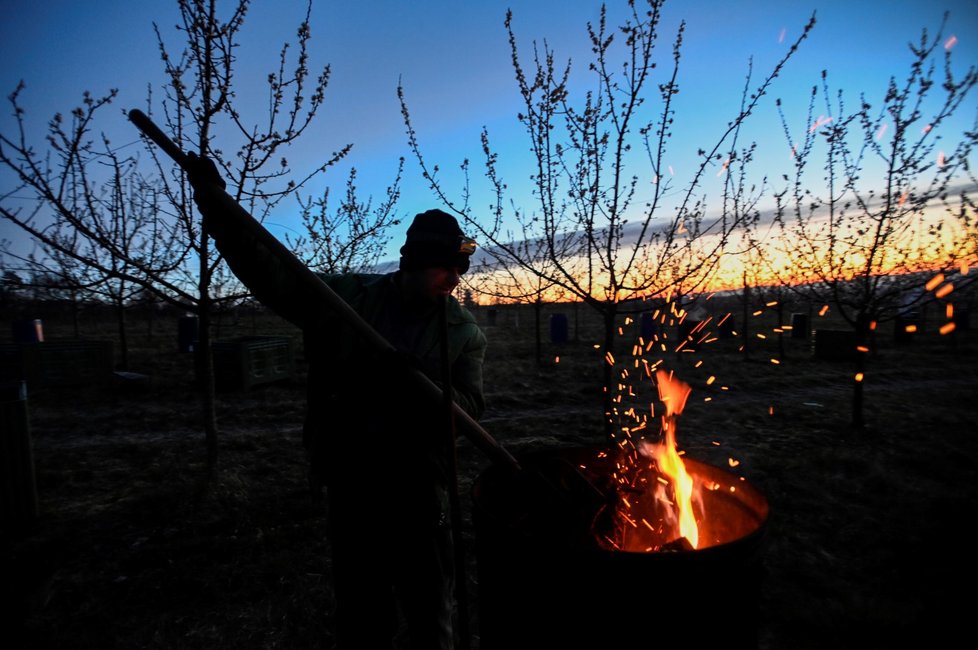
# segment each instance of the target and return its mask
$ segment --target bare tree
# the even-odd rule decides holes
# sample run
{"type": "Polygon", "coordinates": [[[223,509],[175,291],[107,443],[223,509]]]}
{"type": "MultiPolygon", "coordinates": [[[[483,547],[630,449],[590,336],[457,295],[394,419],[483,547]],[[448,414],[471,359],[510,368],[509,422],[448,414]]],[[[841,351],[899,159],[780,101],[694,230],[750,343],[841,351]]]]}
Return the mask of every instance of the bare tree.
{"type": "Polygon", "coordinates": [[[135,158],[121,157],[104,135],[96,140],[91,132],[97,111],[112,101],[115,91],[97,99],[86,93],[80,106],[72,111],[67,121],[59,113],[48,122],[47,139],[49,150],[42,155],[26,140],[25,113],[18,100],[24,87],[23,83],[8,97],[18,124],[16,134],[0,134],[0,162],[16,179],[0,205],[0,217],[27,233],[37,245],[28,255],[6,251],[30,276],[56,282],[61,289],[69,289],[76,298],[109,299],[116,309],[124,369],[128,362],[124,310],[126,299],[137,286],[165,277],[182,262],[182,248],[159,220],[159,191],[137,172],[135,158]]]}
{"type": "Polygon", "coordinates": [[[302,222],[305,233],[293,239],[286,235],[286,241],[304,263],[318,272],[327,274],[369,271],[376,266],[385,250],[389,239],[387,233],[391,227],[400,223],[393,212],[400,195],[400,185],[404,161],[402,157],[393,183],[386,189],[386,198],[374,208],[371,198],[364,201],[358,197],[356,183],[356,169],[352,168],[348,178],[344,197],[335,211],[330,212],[328,187],[320,199],[300,201],[302,222]]]}
{"type": "Polygon", "coordinates": [[[966,213],[975,187],[968,160],[978,137],[978,121],[954,134],[951,118],[962,108],[978,82],[978,68],[972,65],[957,75],[952,64],[951,44],[943,41],[943,25],[932,39],[924,29],[919,42],[910,44],[912,63],[904,81],[891,77],[885,94],[875,106],[862,94],[854,111],[848,108],[841,90],[833,94],[825,71],[819,84],[812,89],[804,135],[795,142],[779,101],[785,133],[795,154],[793,177],[785,176],[786,188],[777,195],[780,253],[791,258],[790,276],[782,279],[814,300],[830,305],[853,328],[857,350],[853,386],[852,425],[863,427],[863,386],[872,332],[878,324],[895,319],[905,310],[929,298],[927,284],[935,275],[952,275],[968,251],[960,249],[963,235],[946,239],[941,233],[956,226],[953,220],[934,216],[934,207],[956,202],[959,215],[966,213]],[[813,183],[807,164],[817,155],[824,155],[821,178],[813,183]],[[816,119],[814,105],[823,100],[825,113],[816,119]]]}
{"type": "Polygon", "coordinates": [[[491,301],[512,304],[528,304],[533,306],[535,338],[535,357],[538,365],[543,365],[542,324],[542,312],[545,304],[566,298],[564,292],[549,279],[546,267],[549,263],[544,240],[522,240],[511,243],[512,250],[519,250],[524,265],[515,267],[506,255],[495,254],[491,248],[484,252],[478,263],[474,264],[469,275],[464,281],[474,292],[491,301]],[[529,274],[525,268],[526,263],[532,265],[538,272],[529,274]]]}
{"type": "MultiPolygon", "coordinates": [[[[684,24],[676,31],[670,66],[660,66],[655,57],[663,0],[628,1],[627,17],[616,31],[608,28],[606,7],[602,5],[598,25],[587,24],[593,58],[586,64],[593,86],[578,99],[572,98],[571,63],[559,67],[550,46],[534,44],[531,66],[524,66],[508,11],[505,23],[509,37],[512,63],[525,110],[518,117],[528,136],[534,160],[531,179],[537,210],[505,214],[500,200],[489,221],[479,219],[469,207],[467,190],[460,201],[451,201],[435,167],[425,161],[409,114],[403,90],[399,89],[409,143],[436,195],[465,219],[498,253],[530,274],[539,275],[599,312],[604,324],[603,352],[606,359],[613,359],[618,317],[643,298],[688,293],[702,287],[714,269],[728,237],[740,223],[740,217],[727,210],[739,189],[725,179],[718,216],[708,217],[709,203],[702,188],[708,170],[725,171],[750,162],[738,140],[741,127],[814,25],[814,16],[774,69],[752,90],[749,71],[740,105],[713,143],[699,149],[699,162],[686,186],[675,191],[666,165],[668,146],[677,124],[674,100],[677,94],[684,24]],[[519,239],[545,241],[550,264],[544,271],[509,242],[519,239]],[[650,88],[657,93],[658,105],[650,108],[650,88]],[[513,223],[517,238],[503,223],[513,223]],[[620,47],[621,64],[615,63],[620,47]]],[[[611,363],[604,365],[604,407],[608,437],[614,435],[616,375],[611,363]]],[[[487,174],[498,192],[506,188],[496,177],[497,157],[483,132],[487,174]]]]}
{"type": "MultiPolygon", "coordinates": [[[[45,219],[54,214],[83,238],[85,250],[105,252],[106,259],[80,258],[83,264],[93,263],[109,277],[125,279],[198,316],[200,340],[195,350],[209,465],[217,458],[217,430],[213,368],[210,350],[212,313],[222,303],[241,299],[245,292],[226,268],[203,228],[192,199],[192,189],[180,169],[146,140],[149,167],[154,171],[152,188],[141,188],[145,208],[158,217],[140,230],[146,241],[178,243],[156,258],[144,247],[128,248],[107,236],[101,225],[135,210],[128,183],[144,177],[147,160],[140,161],[140,169],[119,164],[108,171],[116,190],[98,198],[97,183],[87,184],[96,157],[88,138],[96,112],[114,99],[115,91],[99,99],[86,94],[83,106],[72,113],[71,128],[62,128],[60,116],[53,119],[48,145],[62,163],[60,169],[48,166],[48,155],[37,152],[24,136],[23,113],[13,97],[20,133],[1,139],[0,161],[18,174],[21,186],[4,194],[1,215],[26,230],[46,247],[54,242],[44,240],[45,219]],[[38,200],[30,211],[7,206],[7,199],[26,186],[34,191],[38,200]]],[[[297,48],[285,42],[267,79],[268,104],[254,116],[246,104],[237,100],[233,87],[236,55],[249,2],[238,0],[225,12],[219,11],[217,0],[179,0],[181,46],[171,47],[157,27],[156,34],[167,81],[159,104],[162,125],[180,148],[210,157],[220,166],[233,197],[261,221],[273,208],[344,157],[352,145],[346,145],[325,158],[316,168],[297,176],[284,155],[304,133],[324,101],[331,68],[325,66],[313,75],[309,63],[311,1],[296,32],[297,48]],[[214,146],[219,132],[221,147],[214,146]]],[[[145,112],[153,116],[154,96],[150,91],[145,112]]],[[[397,195],[388,195],[388,214],[397,195]]],[[[365,207],[347,198],[356,211],[365,207]]],[[[113,153],[105,140],[104,156],[113,153]]]]}

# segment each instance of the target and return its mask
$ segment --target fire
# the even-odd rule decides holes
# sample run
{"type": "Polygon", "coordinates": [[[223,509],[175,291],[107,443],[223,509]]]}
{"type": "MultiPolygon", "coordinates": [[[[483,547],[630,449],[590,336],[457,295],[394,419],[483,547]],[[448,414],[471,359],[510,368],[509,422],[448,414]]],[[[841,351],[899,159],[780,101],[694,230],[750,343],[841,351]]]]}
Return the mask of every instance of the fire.
{"type": "Polygon", "coordinates": [[[698,529],[693,512],[692,504],[694,487],[693,481],[676,449],[676,419],[683,409],[691,391],[689,385],[677,379],[671,373],[658,369],[656,376],[660,399],[665,404],[666,412],[662,417],[662,427],[664,442],[652,446],[651,453],[660,472],[671,481],[678,511],[679,533],[695,549],[698,544],[698,529]]]}
{"type": "MultiPolygon", "coordinates": [[[[689,471],[676,444],[676,423],[691,393],[690,386],[674,377],[673,373],[658,368],[655,372],[659,398],[663,405],[659,442],[631,437],[632,442],[624,443],[615,465],[614,477],[617,495],[617,504],[605,513],[605,517],[595,531],[602,543],[616,550],[647,552],[691,550],[701,547],[701,534],[697,516],[704,517],[702,490],[705,482],[689,471]]],[[[626,434],[633,434],[645,428],[644,421],[640,426],[627,429],[626,434]]],[[[651,410],[654,418],[656,409],[654,403],[651,410]]],[[[629,413],[633,418],[637,415],[630,409],[629,413]]]]}

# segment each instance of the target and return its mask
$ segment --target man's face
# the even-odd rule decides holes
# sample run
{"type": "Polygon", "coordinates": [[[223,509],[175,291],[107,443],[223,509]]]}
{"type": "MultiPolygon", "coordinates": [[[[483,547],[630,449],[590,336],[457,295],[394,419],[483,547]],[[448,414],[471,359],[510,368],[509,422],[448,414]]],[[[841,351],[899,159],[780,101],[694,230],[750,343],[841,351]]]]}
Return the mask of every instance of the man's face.
{"type": "Polygon", "coordinates": [[[460,283],[460,274],[458,268],[450,268],[435,267],[425,269],[412,273],[413,279],[410,283],[413,291],[425,298],[432,301],[451,294],[460,283]]]}
{"type": "Polygon", "coordinates": [[[451,295],[460,282],[460,274],[458,268],[446,268],[436,267],[425,270],[425,284],[428,290],[430,296],[436,298],[451,295]]]}

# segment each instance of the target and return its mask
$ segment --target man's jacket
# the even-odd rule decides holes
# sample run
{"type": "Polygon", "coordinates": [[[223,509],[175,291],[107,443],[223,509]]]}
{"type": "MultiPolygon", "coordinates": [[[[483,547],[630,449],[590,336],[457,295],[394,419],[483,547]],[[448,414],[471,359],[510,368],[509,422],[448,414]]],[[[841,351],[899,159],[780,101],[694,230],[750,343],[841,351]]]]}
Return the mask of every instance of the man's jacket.
{"type": "MultiPolygon", "coordinates": [[[[447,409],[427,398],[406,366],[414,366],[443,388],[441,334],[437,306],[404,303],[397,288],[397,274],[345,274],[320,277],[396,349],[398,354],[382,354],[372,349],[319,297],[295,277],[295,271],[247,233],[224,225],[218,214],[204,215],[207,229],[233,272],[263,304],[302,329],[309,372],[307,414],[303,437],[315,472],[326,484],[334,480],[355,479],[380,471],[406,475],[429,470],[444,476],[451,441],[447,409]]],[[[450,296],[446,302],[447,346],[453,400],[476,420],[485,409],[481,372],[487,341],[472,315],[450,296]]]]}

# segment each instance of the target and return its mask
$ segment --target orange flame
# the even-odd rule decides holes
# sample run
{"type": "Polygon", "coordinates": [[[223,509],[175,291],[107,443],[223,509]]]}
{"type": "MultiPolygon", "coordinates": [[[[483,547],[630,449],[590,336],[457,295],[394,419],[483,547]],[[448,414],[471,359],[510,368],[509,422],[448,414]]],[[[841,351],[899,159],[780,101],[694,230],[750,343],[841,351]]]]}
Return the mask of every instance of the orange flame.
{"type": "Polygon", "coordinates": [[[698,547],[699,536],[692,505],[693,497],[693,481],[676,449],[676,417],[681,414],[692,388],[687,384],[675,378],[671,372],[657,370],[656,377],[659,395],[666,409],[666,413],[662,417],[662,427],[665,440],[650,450],[659,470],[671,481],[678,510],[679,532],[690,544],[694,548],[698,547]]]}

